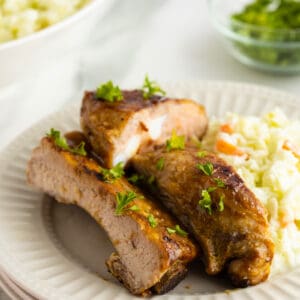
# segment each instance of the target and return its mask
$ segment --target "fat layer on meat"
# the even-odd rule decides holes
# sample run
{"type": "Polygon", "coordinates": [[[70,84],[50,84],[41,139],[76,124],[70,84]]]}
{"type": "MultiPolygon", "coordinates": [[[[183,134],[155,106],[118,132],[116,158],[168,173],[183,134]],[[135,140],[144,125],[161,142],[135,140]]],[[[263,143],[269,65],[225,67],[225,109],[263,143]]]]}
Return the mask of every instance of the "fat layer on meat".
{"type": "Polygon", "coordinates": [[[28,164],[27,175],[29,183],[52,196],[58,201],[67,204],[75,204],[87,211],[105,230],[117,251],[108,259],[107,264],[109,271],[121,281],[133,294],[142,295],[164,292],[173,287],[181,280],[186,271],[186,264],[196,256],[196,248],[194,244],[189,238],[176,235],[170,235],[165,228],[175,226],[176,222],[156,204],[143,196],[139,190],[129,184],[124,177],[111,182],[104,182],[101,176],[101,166],[91,158],[76,155],[58,148],[51,138],[45,137],[41,141],[39,146],[33,150],[32,156],[28,164]],[[124,210],[121,215],[116,215],[116,193],[126,193],[133,190],[137,196],[124,210]],[[147,219],[151,213],[157,222],[157,226],[153,228],[147,219]],[[130,205],[138,205],[139,211],[129,210],[130,205]]]}
{"type": "Polygon", "coordinates": [[[151,147],[152,144],[158,145],[164,144],[171,135],[174,129],[178,135],[184,135],[188,138],[201,138],[204,134],[207,128],[208,121],[204,107],[189,99],[176,99],[157,96],[153,96],[146,100],[142,98],[144,93],[140,90],[134,90],[130,91],[122,91],[124,99],[120,102],[110,103],[96,98],[95,92],[86,92],[82,101],[81,114],[81,126],[84,133],[92,144],[94,151],[98,153],[102,158],[106,167],[111,167],[121,161],[125,163],[136,153],[146,147],[151,147]]]}
{"type": "Polygon", "coordinates": [[[132,164],[135,170],[146,177],[152,176],[155,180],[155,185],[151,190],[162,203],[171,210],[176,217],[188,228],[200,245],[203,252],[202,257],[208,274],[216,274],[226,269],[233,283],[238,286],[254,285],[267,279],[270,271],[274,248],[270,235],[266,211],[263,205],[247,187],[236,171],[223,160],[212,153],[207,153],[202,157],[198,157],[197,150],[193,149],[166,151],[165,147],[154,151],[135,155],[132,160],[132,164]],[[164,163],[163,168],[157,168],[157,162],[163,159],[164,163]]]}

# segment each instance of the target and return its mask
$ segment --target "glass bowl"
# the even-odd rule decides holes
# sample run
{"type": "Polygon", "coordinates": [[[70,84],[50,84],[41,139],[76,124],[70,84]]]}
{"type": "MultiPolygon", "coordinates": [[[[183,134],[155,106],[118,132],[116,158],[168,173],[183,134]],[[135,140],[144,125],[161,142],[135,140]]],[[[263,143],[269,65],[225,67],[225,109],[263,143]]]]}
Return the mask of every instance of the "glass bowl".
{"type": "Polygon", "coordinates": [[[245,6],[254,1],[240,0],[233,1],[227,0],[208,0],[210,13],[211,18],[215,27],[221,35],[229,52],[238,60],[243,63],[261,70],[277,73],[289,74],[300,73],[300,30],[276,29],[277,30],[252,25],[242,22],[236,21],[231,19],[231,15],[242,11],[245,6]]]}

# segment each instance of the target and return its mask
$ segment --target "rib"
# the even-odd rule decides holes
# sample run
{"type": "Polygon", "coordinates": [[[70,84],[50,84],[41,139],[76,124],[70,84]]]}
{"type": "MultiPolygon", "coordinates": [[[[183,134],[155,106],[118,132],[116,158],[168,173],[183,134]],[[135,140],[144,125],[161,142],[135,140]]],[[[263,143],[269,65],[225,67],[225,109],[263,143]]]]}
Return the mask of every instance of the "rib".
{"type": "Polygon", "coordinates": [[[125,163],[142,148],[165,143],[174,130],[180,135],[184,135],[188,138],[196,137],[201,138],[204,134],[207,128],[208,121],[204,107],[189,99],[178,99],[161,97],[156,95],[147,100],[143,99],[143,93],[140,89],[130,91],[122,91],[123,100],[119,102],[111,103],[96,98],[95,92],[86,92],[82,101],[81,114],[81,126],[84,133],[90,141],[93,148],[104,160],[104,166],[111,167],[121,161],[125,163]]]}
{"type": "Polygon", "coordinates": [[[208,274],[216,274],[226,269],[229,276],[234,285],[242,287],[259,283],[267,279],[269,274],[274,250],[273,242],[270,236],[266,210],[262,204],[248,188],[240,177],[231,166],[214,154],[202,152],[199,156],[196,149],[177,150],[167,151],[164,147],[154,151],[136,155],[132,160],[132,164],[135,170],[146,178],[150,176],[155,179],[155,186],[151,190],[154,194],[185,226],[194,236],[203,251],[202,257],[208,274]],[[210,192],[211,205],[199,205],[203,203],[203,190],[210,192]],[[211,172],[205,173],[199,169],[199,165],[206,165],[212,164],[211,172]],[[158,169],[156,165],[160,159],[164,159],[164,166],[162,170],[158,169]],[[224,211],[220,202],[224,203],[224,211]]]}
{"type": "Polygon", "coordinates": [[[166,228],[175,226],[176,221],[165,212],[155,203],[142,195],[140,190],[130,185],[125,178],[116,179],[112,182],[105,182],[101,176],[101,167],[93,158],[74,154],[57,147],[52,139],[48,137],[44,137],[37,148],[33,150],[32,156],[28,164],[27,174],[28,182],[32,185],[54,197],[59,202],[67,204],[74,204],[82,208],[90,214],[106,232],[116,250],[107,261],[108,269],[131,293],[144,296],[153,293],[160,293],[165,292],[174,287],[183,277],[187,270],[186,265],[196,256],[197,248],[189,238],[174,234],[170,235],[166,228]],[[121,215],[116,215],[116,193],[126,193],[132,190],[137,196],[126,208],[121,215]],[[153,229],[147,218],[150,212],[157,220],[157,226],[153,229]],[[138,211],[130,210],[131,204],[139,207],[138,211]]]}

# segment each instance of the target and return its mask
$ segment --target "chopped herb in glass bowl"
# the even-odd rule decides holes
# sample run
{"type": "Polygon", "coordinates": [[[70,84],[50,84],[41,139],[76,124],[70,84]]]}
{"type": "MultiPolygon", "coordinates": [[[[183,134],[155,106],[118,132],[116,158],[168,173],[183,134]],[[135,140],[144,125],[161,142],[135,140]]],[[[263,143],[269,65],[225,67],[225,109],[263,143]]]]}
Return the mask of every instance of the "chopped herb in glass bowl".
{"type": "Polygon", "coordinates": [[[214,24],[218,30],[225,38],[226,44],[231,53],[240,61],[248,65],[264,70],[285,73],[300,73],[300,1],[292,0],[262,0],[242,1],[210,0],[210,9],[214,24]]]}

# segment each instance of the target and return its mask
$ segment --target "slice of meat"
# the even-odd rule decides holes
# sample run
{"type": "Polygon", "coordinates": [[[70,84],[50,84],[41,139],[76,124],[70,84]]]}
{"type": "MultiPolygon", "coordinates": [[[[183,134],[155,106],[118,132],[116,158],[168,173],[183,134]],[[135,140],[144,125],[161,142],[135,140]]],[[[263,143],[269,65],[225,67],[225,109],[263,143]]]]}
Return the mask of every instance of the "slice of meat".
{"type": "Polygon", "coordinates": [[[32,156],[28,164],[27,177],[30,184],[55,197],[57,201],[68,204],[75,204],[87,211],[103,228],[107,233],[117,252],[111,256],[107,263],[110,272],[120,280],[133,294],[142,295],[158,292],[164,292],[173,287],[182,279],[182,275],[186,272],[186,266],[196,255],[196,248],[194,244],[189,238],[174,234],[170,235],[166,227],[174,227],[177,223],[156,204],[143,196],[139,190],[129,184],[125,178],[116,179],[112,182],[105,182],[101,176],[101,167],[94,159],[74,154],[57,147],[51,138],[46,137],[41,140],[40,145],[33,151],[32,156]],[[124,208],[121,215],[116,215],[116,196],[120,193],[124,195],[132,190],[138,196],[124,208]],[[157,222],[157,226],[152,227],[148,219],[151,213],[157,222]],[[136,211],[130,209],[134,205],[140,209],[136,211]]]}
{"type": "Polygon", "coordinates": [[[238,286],[254,285],[267,279],[269,274],[273,255],[273,243],[270,236],[266,212],[264,207],[251,191],[247,188],[242,180],[232,167],[212,153],[197,155],[197,150],[193,149],[167,151],[163,148],[156,151],[136,155],[132,160],[132,164],[136,171],[146,177],[152,176],[155,181],[156,186],[151,189],[164,205],[170,209],[193,235],[199,243],[204,253],[203,257],[207,274],[216,274],[226,269],[233,283],[238,286]],[[160,159],[164,161],[163,167],[157,168],[157,164],[160,159]]]}
{"type": "Polygon", "coordinates": [[[206,130],[208,122],[205,110],[203,106],[188,99],[174,99],[157,96],[153,96],[148,100],[143,99],[143,93],[140,89],[130,91],[122,91],[124,99],[120,102],[110,103],[97,99],[94,92],[86,92],[82,101],[81,114],[81,126],[84,133],[88,138],[96,152],[103,158],[106,167],[111,167],[121,161],[125,163],[143,146],[149,146],[153,141],[156,144],[164,144],[171,135],[174,129],[178,135],[184,135],[188,138],[194,137],[201,138],[206,130]]]}

